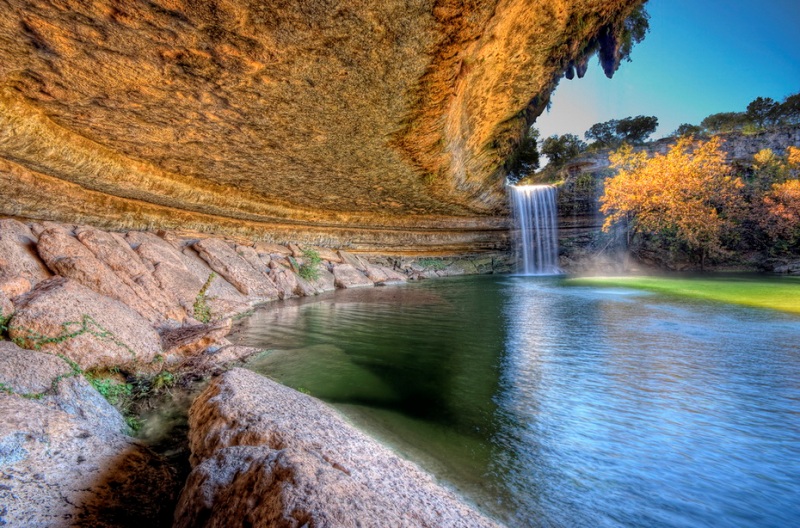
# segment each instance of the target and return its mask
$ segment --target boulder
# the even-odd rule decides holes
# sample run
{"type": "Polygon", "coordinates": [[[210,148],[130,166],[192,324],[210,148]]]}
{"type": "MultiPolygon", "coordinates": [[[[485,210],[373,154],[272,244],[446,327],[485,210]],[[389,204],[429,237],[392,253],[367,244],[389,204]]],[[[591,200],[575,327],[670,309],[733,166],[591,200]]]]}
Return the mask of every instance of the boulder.
{"type": "Polygon", "coordinates": [[[26,279],[33,285],[48,278],[52,275],[40,258],[36,250],[37,237],[27,226],[16,220],[7,218],[0,220],[0,278],[11,278],[22,277],[26,279]]]}
{"type": "Polygon", "coordinates": [[[105,429],[121,432],[127,428],[124,419],[116,409],[88,383],[83,376],[63,359],[53,354],[22,349],[10,341],[0,341],[0,385],[8,392],[31,398],[35,398],[38,402],[86,420],[91,420],[105,429]]]}
{"type": "Polygon", "coordinates": [[[200,255],[209,265],[213,269],[237,288],[243,294],[259,300],[273,300],[278,299],[279,295],[278,289],[262,274],[252,267],[225,242],[219,239],[210,238],[196,242],[193,247],[197,250],[200,255]]]}
{"type": "Polygon", "coordinates": [[[270,265],[269,277],[280,291],[282,300],[297,296],[312,296],[317,293],[316,289],[306,281],[302,279],[292,270],[273,261],[270,265]]]}
{"type": "Polygon", "coordinates": [[[189,357],[200,353],[212,346],[219,343],[229,334],[232,327],[232,319],[227,319],[213,324],[204,324],[188,326],[164,331],[161,335],[165,356],[178,358],[189,357]]]}
{"type": "MultiPolygon", "coordinates": [[[[177,299],[189,317],[194,317],[194,306],[198,293],[213,270],[191,249],[186,249],[184,254],[179,248],[153,233],[130,232],[126,234],[126,240],[139,256],[144,264],[153,270],[153,276],[163,290],[170,291],[177,299]]],[[[225,318],[248,310],[250,306],[245,297],[221,277],[216,277],[209,288],[207,302],[214,318],[225,318]]]]}
{"type": "Polygon", "coordinates": [[[362,273],[351,265],[347,264],[339,264],[333,266],[333,274],[335,282],[335,287],[344,289],[373,286],[375,284],[362,273]]]}
{"type": "Polygon", "coordinates": [[[17,299],[15,313],[9,324],[9,335],[23,347],[61,354],[75,362],[83,369],[149,364],[161,350],[160,338],[150,324],[131,308],[114,299],[99,294],[72,280],[60,277],[55,277],[37,285],[31,292],[17,299]]]}
{"type": "Polygon", "coordinates": [[[12,302],[7,295],[0,290],[0,325],[4,325],[7,319],[13,314],[14,310],[14,306],[12,302]]]}
{"type": "Polygon", "coordinates": [[[317,293],[321,293],[336,290],[335,277],[328,269],[324,264],[319,264],[317,267],[317,278],[306,281],[317,293]]]}
{"type": "Polygon", "coordinates": [[[471,508],[417,467],[357,430],[322,402],[276,383],[251,371],[232,369],[213,381],[194,402],[189,414],[191,459],[193,467],[176,509],[176,528],[195,526],[248,526],[435,527],[497,527],[496,523],[471,508]]]}
{"type": "Polygon", "coordinates": [[[408,281],[406,276],[396,272],[390,268],[368,264],[365,271],[367,277],[376,285],[381,285],[398,283],[402,283],[408,281]]]}
{"type": "Polygon", "coordinates": [[[182,323],[186,317],[185,311],[181,308],[175,295],[169,290],[162,289],[150,270],[122,236],[115,233],[111,233],[91,228],[78,230],[77,239],[92,252],[96,257],[110,268],[127,286],[131,288],[142,301],[148,304],[159,313],[164,320],[171,320],[182,323]]]}
{"type": "Polygon", "coordinates": [[[42,232],[39,238],[38,250],[40,255],[50,268],[59,275],[69,278],[103,295],[110,297],[128,305],[153,324],[158,324],[164,321],[163,316],[121,279],[114,272],[110,267],[96,257],[94,253],[76,238],[59,229],[50,228],[42,232]]]}
{"type": "Polygon", "coordinates": [[[366,263],[358,256],[340,249],[338,253],[342,262],[351,266],[355,268],[360,271],[366,271],[366,263]]]}
{"type": "Polygon", "coordinates": [[[10,299],[21,295],[30,291],[32,285],[29,280],[22,276],[12,277],[0,278],[0,292],[1,292],[10,299]]]}
{"type": "MultiPolygon", "coordinates": [[[[237,288],[222,276],[217,273],[207,292],[209,303],[212,308],[212,314],[218,318],[248,311],[255,301],[242,294],[237,288]]],[[[199,255],[195,250],[187,246],[182,249],[183,262],[200,282],[201,286],[206,282],[211,273],[216,273],[199,255]]],[[[193,293],[195,299],[199,289],[193,293]]]]}
{"type": "Polygon", "coordinates": [[[291,251],[291,255],[296,258],[300,258],[303,257],[303,252],[299,246],[297,244],[289,243],[287,248],[291,251]]]}
{"type": "Polygon", "coordinates": [[[342,263],[343,261],[339,255],[336,250],[320,247],[312,247],[310,248],[317,252],[321,259],[333,263],[342,263]]]}
{"type": "Polygon", "coordinates": [[[270,258],[268,255],[266,259],[262,259],[253,247],[238,244],[236,247],[236,253],[244,259],[255,270],[263,274],[267,274],[270,258]]]}
{"type": "Polygon", "coordinates": [[[292,255],[292,251],[285,246],[281,245],[259,241],[254,243],[254,248],[260,256],[267,256],[278,255],[287,256],[292,255]]]}
{"type": "Polygon", "coordinates": [[[31,528],[87,526],[97,527],[150,526],[163,524],[168,517],[175,479],[171,471],[161,459],[132,439],[94,419],[86,419],[16,395],[0,394],[0,520],[4,525],[31,528]]]}

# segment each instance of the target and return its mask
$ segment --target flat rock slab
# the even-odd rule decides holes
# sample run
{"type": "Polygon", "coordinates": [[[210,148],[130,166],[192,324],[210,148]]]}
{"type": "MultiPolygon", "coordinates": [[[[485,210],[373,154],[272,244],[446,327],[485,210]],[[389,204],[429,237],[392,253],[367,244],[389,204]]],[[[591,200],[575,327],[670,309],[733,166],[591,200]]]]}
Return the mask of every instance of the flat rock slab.
{"type": "Polygon", "coordinates": [[[273,300],[278,299],[279,295],[278,289],[272,284],[266,276],[255,269],[243,258],[239,255],[225,242],[219,239],[210,238],[196,242],[193,246],[212,269],[218,273],[232,284],[243,294],[247,296],[260,298],[266,300],[273,300]]]}
{"type": "Polygon", "coordinates": [[[347,264],[339,264],[333,266],[333,274],[335,282],[335,287],[343,289],[365,287],[370,287],[374,285],[373,281],[371,280],[357,269],[351,265],[347,264]]]}
{"type": "Polygon", "coordinates": [[[61,354],[78,364],[82,369],[101,368],[129,365],[142,366],[151,363],[157,354],[161,353],[161,340],[149,322],[125,304],[95,292],[77,282],[61,277],[56,277],[40,283],[31,292],[17,299],[15,313],[9,324],[9,335],[23,347],[33,349],[38,347],[44,351],[61,354]]]}
{"type": "Polygon", "coordinates": [[[244,525],[286,527],[316,526],[357,527],[497,527],[496,523],[471,508],[448,490],[436,484],[432,477],[349,425],[333,410],[320,401],[283,386],[248,370],[234,368],[216,379],[195,401],[190,412],[190,444],[194,469],[181,496],[175,516],[177,528],[196,526],[234,527],[244,525]]]}

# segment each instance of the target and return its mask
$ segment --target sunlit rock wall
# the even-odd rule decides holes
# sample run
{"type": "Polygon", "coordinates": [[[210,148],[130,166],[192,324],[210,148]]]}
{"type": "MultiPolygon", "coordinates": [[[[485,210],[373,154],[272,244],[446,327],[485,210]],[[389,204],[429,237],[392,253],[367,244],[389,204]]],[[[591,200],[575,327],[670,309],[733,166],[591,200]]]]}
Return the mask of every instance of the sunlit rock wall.
{"type": "Polygon", "coordinates": [[[240,0],[77,1],[5,0],[0,23],[0,214],[127,228],[174,228],[329,244],[352,249],[467,252],[506,247],[504,164],[569,63],[580,56],[586,42],[611,25],[619,25],[642,0],[386,0],[263,2],[240,0]]]}

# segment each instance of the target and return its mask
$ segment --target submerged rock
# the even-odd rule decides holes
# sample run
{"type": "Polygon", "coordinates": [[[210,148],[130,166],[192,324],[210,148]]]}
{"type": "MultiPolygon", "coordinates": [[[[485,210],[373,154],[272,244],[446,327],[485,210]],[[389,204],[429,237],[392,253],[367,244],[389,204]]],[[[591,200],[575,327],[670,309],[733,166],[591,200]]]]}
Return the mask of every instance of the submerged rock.
{"type": "Polygon", "coordinates": [[[9,324],[9,335],[24,348],[40,348],[45,351],[62,354],[84,369],[134,365],[143,366],[151,362],[161,351],[161,342],[159,336],[148,322],[128,306],[116,300],[97,293],[74,281],[61,277],[55,277],[39,284],[29,293],[17,299],[15,313],[9,324]]]}
{"type": "Polygon", "coordinates": [[[268,526],[285,527],[315,526],[489,527],[498,525],[459,500],[453,493],[437,485],[431,477],[346,423],[335,411],[319,401],[245,369],[233,369],[215,380],[195,401],[190,412],[190,442],[193,470],[182,493],[175,515],[175,528],[199,526],[268,526]]]}

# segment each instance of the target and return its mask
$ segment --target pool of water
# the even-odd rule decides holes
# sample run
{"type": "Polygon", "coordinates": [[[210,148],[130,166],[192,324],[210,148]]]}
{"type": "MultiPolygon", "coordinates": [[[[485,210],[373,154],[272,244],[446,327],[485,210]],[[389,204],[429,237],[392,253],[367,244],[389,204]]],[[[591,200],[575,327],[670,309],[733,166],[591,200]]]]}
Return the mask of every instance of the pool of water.
{"type": "Polygon", "coordinates": [[[511,526],[787,527],[800,525],[800,318],[793,315],[618,289],[565,286],[559,279],[505,276],[436,280],[403,286],[338,292],[315,302],[296,302],[270,306],[249,319],[235,337],[238,342],[268,350],[250,361],[249,368],[328,401],[359,426],[429,470],[488,513],[511,526]]]}

